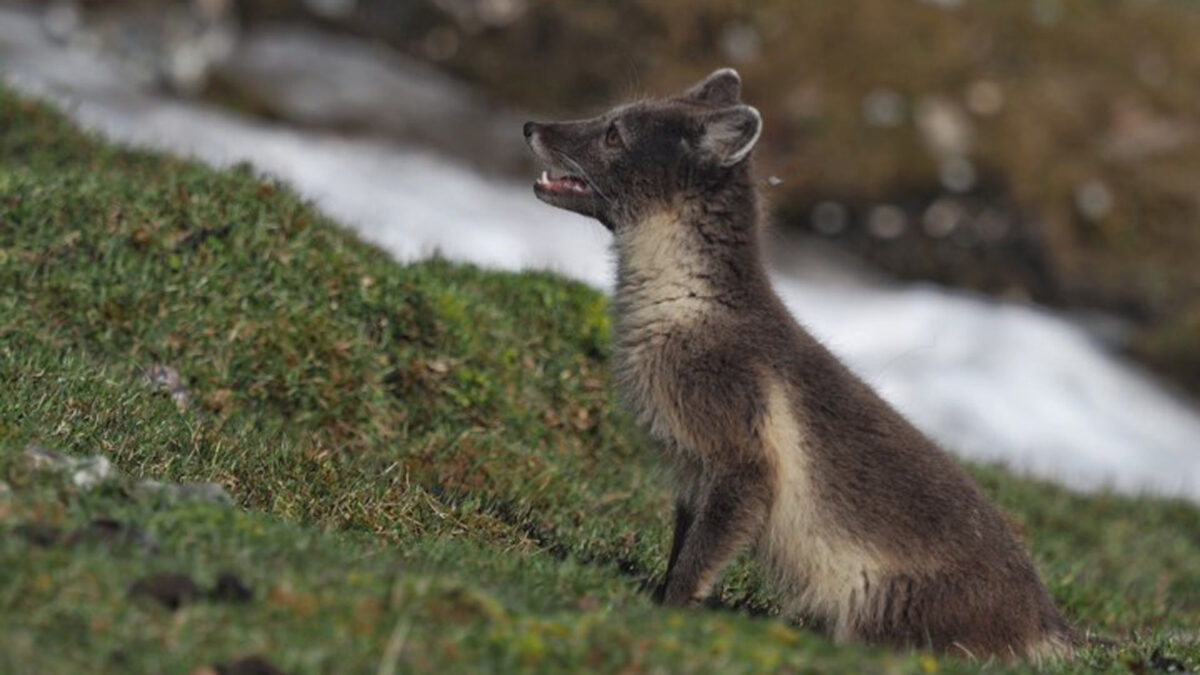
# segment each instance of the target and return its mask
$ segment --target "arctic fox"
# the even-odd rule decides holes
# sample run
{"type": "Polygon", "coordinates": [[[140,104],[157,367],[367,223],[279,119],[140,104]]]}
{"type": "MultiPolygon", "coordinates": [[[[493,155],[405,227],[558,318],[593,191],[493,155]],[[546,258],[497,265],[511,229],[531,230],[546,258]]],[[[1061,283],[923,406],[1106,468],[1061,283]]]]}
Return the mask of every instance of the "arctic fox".
{"type": "Polygon", "coordinates": [[[706,597],[723,566],[741,549],[751,546],[772,577],[786,611],[820,624],[836,638],[959,652],[973,657],[1032,658],[1070,655],[1079,640],[1043,587],[1029,557],[1000,513],[956,464],[795,322],[772,288],[762,261],[760,207],[748,160],[763,128],[759,111],[740,102],[741,80],[735,71],[723,68],[677,97],[631,103],[589,120],[525,124],[524,137],[546,170],[533,188],[538,199],[597,219],[612,232],[618,259],[613,373],[626,405],[659,441],[678,488],[674,534],[663,591],[666,605],[687,607],[706,597]]]}

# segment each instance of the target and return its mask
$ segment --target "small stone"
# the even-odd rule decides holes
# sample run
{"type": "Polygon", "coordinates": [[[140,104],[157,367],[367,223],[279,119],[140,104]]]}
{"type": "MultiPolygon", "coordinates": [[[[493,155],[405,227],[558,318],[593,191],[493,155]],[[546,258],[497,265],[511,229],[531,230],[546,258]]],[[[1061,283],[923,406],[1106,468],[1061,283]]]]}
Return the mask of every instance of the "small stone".
{"type": "Polygon", "coordinates": [[[108,459],[101,455],[73,460],[72,483],[82,490],[90,489],[110,479],[115,475],[115,471],[108,459]]]}
{"type": "Polygon", "coordinates": [[[253,591],[235,574],[226,572],[219,575],[213,589],[209,595],[212,600],[239,604],[249,602],[253,597],[253,591]]]}
{"type": "Polygon", "coordinates": [[[147,576],[134,583],[129,590],[129,596],[134,597],[148,597],[159,602],[169,609],[174,610],[200,596],[202,592],[189,575],[167,572],[147,576]]]}
{"type": "Polygon", "coordinates": [[[144,376],[150,386],[156,390],[168,393],[181,411],[187,408],[189,400],[189,394],[177,370],[165,364],[157,363],[147,368],[144,376]]]}
{"type": "Polygon", "coordinates": [[[276,667],[261,656],[253,655],[232,662],[216,665],[216,670],[219,675],[283,675],[283,671],[276,667]]]}
{"type": "Polygon", "coordinates": [[[69,459],[58,453],[43,448],[37,445],[30,444],[25,448],[25,455],[31,466],[36,470],[55,471],[67,469],[69,465],[69,459]]]}
{"type": "Polygon", "coordinates": [[[13,493],[12,489],[5,481],[0,481],[0,501],[8,500],[12,497],[13,493]]]}
{"type": "Polygon", "coordinates": [[[171,483],[164,483],[159,481],[147,480],[139,483],[138,488],[144,492],[158,495],[170,502],[181,501],[196,501],[227,505],[232,505],[234,501],[221,484],[213,482],[171,483]]]}
{"type": "Polygon", "coordinates": [[[84,490],[89,489],[114,477],[117,473],[107,458],[98,455],[90,457],[79,458],[66,456],[59,453],[47,450],[36,445],[28,445],[25,450],[25,456],[34,470],[70,472],[72,483],[77,487],[84,490]]]}

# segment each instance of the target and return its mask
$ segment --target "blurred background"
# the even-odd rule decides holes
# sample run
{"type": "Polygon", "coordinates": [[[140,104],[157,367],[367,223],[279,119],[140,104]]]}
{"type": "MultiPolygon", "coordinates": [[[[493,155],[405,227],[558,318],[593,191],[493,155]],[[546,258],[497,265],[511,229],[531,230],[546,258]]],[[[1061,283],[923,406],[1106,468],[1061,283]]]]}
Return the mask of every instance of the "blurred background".
{"type": "Polygon", "coordinates": [[[762,110],[766,129],[756,152],[761,183],[775,219],[777,282],[793,310],[898,405],[948,446],[985,459],[1000,459],[1075,483],[1200,494],[1200,281],[1200,5],[1184,0],[613,0],[180,0],[176,2],[72,0],[0,4],[0,68],[10,85],[63,102],[80,120],[119,138],[224,163],[243,160],[282,176],[336,217],[404,259],[440,252],[453,258],[506,268],[549,267],[603,288],[610,282],[605,235],[596,228],[535,204],[526,185],[536,173],[517,132],[524,118],[587,115],[627,98],[676,92],[719,66],[735,66],[744,78],[744,99],[762,110]]]}

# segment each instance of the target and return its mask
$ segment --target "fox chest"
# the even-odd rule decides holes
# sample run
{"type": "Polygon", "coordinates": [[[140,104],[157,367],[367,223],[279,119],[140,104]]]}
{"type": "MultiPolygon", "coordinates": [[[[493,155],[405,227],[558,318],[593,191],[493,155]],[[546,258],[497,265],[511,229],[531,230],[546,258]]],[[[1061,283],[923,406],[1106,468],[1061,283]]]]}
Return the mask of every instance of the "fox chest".
{"type": "Polygon", "coordinates": [[[685,370],[688,355],[701,338],[694,326],[674,321],[637,321],[635,315],[617,319],[613,363],[613,370],[619,393],[626,407],[651,434],[671,447],[690,445],[687,440],[696,425],[686,404],[688,397],[685,370]]]}

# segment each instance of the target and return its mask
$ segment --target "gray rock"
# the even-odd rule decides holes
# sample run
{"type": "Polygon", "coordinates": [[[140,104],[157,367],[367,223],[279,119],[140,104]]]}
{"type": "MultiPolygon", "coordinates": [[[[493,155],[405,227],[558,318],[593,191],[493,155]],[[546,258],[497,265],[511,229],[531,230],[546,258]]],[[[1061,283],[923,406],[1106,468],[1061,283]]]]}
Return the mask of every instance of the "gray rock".
{"type": "Polygon", "coordinates": [[[31,444],[25,448],[25,455],[31,467],[36,470],[51,471],[59,471],[66,470],[70,465],[69,458],[59,453],[45,449],[37,445],[31,444]]]}
{"type": "Polygon", "coordinates": [[[221,484],[212,482],[165,483],[159,481],[147,480],[139,483],[138,487],[142,492],[159,495],[170,502],[183,501],[198,501],[226,505],[233,505],[233,500],[221,484]]]}
{"type": "Polygon", "coordinates": [[[72,484],[83,490],[90,489],[117,476],[117,472],[107,458],[99,455],[87,457],[72,457],[48,450],[36,445],[28,445],[25,450],[25,456],[32,467],[36,470],[66,473],[70,474],[72,484]]]}
{"type": "Polygon", "coordinates": [[[187,407],[189,400],[189,394],[178,371],[170,366],[156,362],[147,369],[144,376],[150,386],[156,390],[168,393],[179,409],[183,410],[187,407]]]}
{"type": "Polygon", "coordinates": [[[77,487],[83,490],[90,489],[115,477],[117,473],[108,459],[102,456],[94,456],[90,457],[75,459],[70,467],[72,472],[72,483],[77,487]]]}

